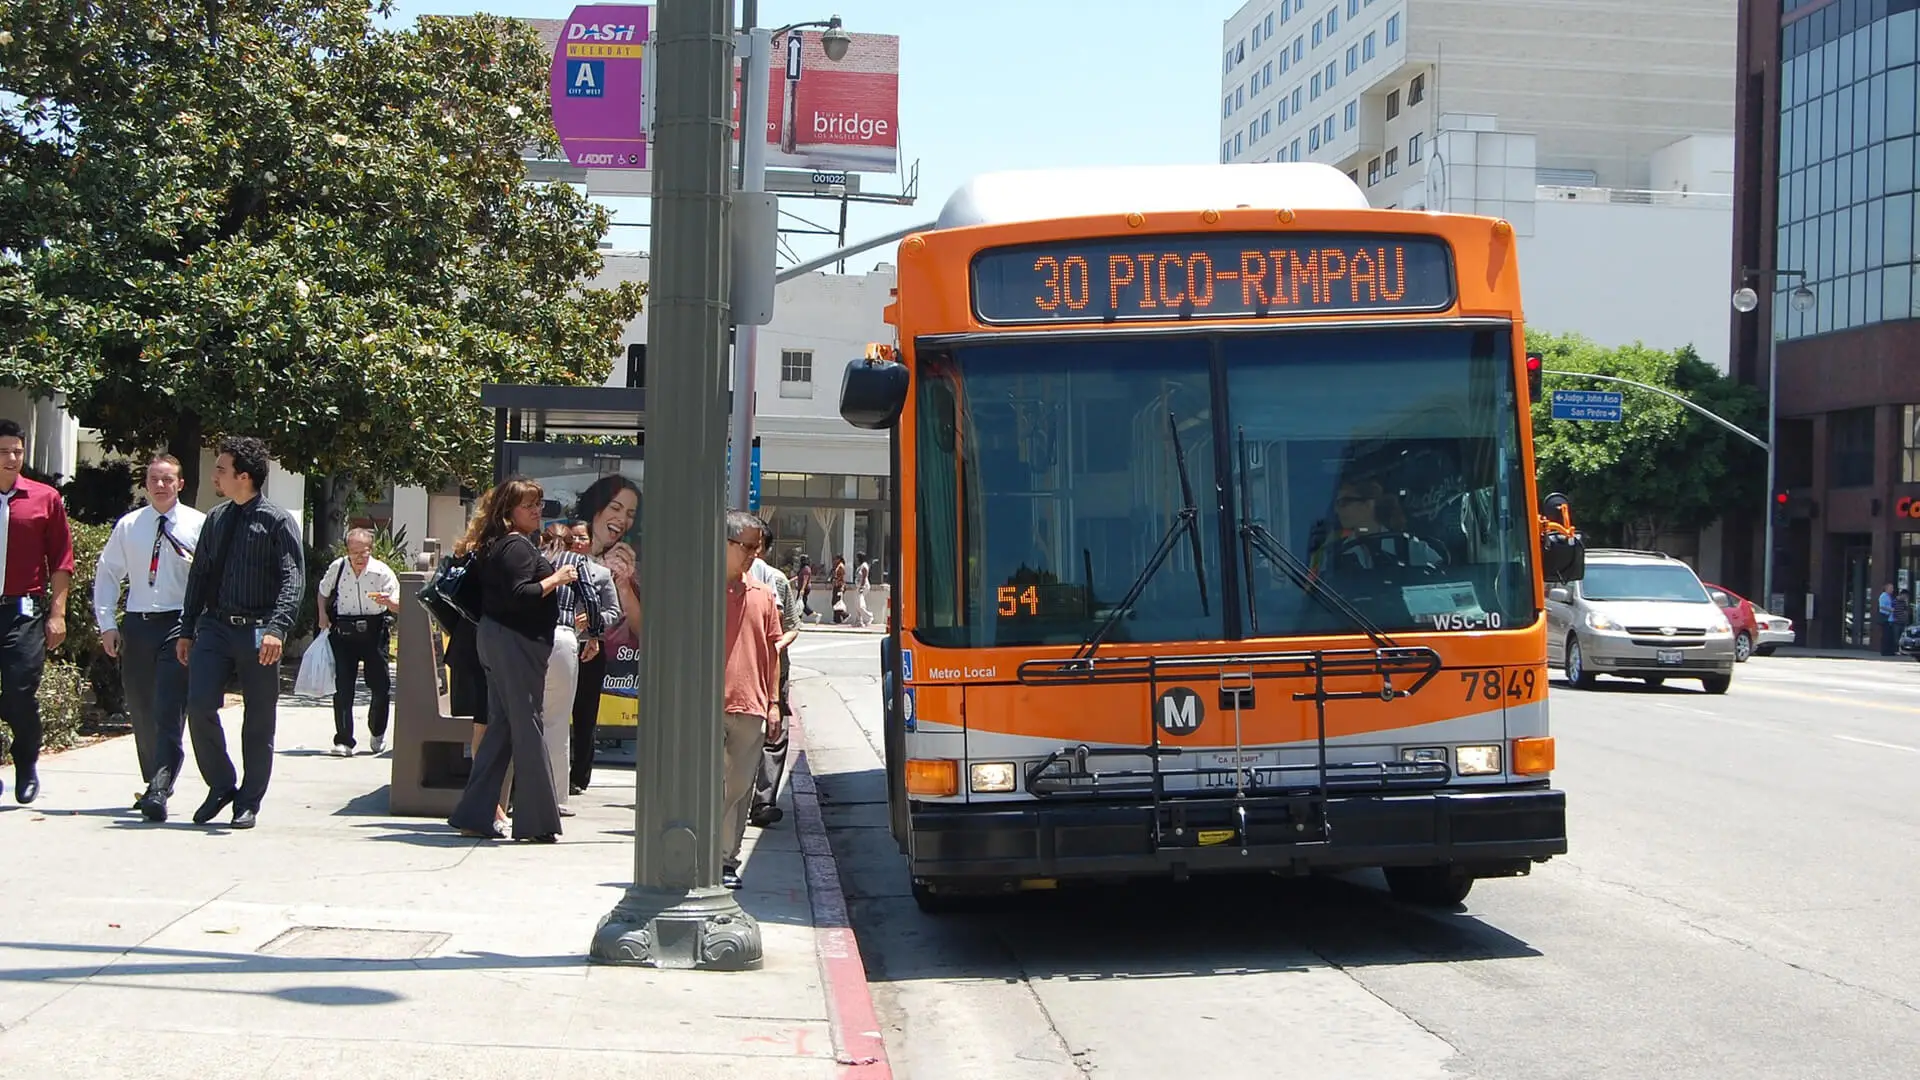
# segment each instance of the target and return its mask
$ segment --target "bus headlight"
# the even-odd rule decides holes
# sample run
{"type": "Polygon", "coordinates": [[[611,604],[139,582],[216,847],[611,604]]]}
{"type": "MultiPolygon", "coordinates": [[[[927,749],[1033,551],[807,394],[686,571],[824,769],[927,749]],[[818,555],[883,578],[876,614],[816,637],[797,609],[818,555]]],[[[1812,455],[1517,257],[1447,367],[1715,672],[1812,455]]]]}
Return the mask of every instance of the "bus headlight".
{"type": "Polygon", "coordinates": [[[1407,747],[1401,749],[1400,755],[1402,762],[1417,763],[1429,763],[1436,762],[1444,764],[1447,760],[1447,749],[1443,747],[1407,747]]]}
{"type": "Polygon", "coordinates": [[[1007,762],[973,763],[969,769],[969,782],[970,790],[977,793],[1008,793],[1016,790],[1017,771],[1014,763],[1007,762]]]}
{"type": "Polygon", "coordinates": [[[1480,775],[1497,774],[1501,772],[1501,748],[1497,745],[1467,745],[1458,747],[1455,752],[1456,770],[1459,775],[1480,775]]]}

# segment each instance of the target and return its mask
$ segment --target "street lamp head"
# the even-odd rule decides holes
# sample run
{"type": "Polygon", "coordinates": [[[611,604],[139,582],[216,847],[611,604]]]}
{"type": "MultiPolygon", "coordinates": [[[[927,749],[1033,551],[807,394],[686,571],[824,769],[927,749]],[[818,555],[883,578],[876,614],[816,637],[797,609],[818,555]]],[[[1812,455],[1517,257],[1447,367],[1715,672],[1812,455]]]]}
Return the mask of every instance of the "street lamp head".
{"type": "Polygon", "coordinates": [[[1732,297],[1732,305],[1739,313],[1752,313],[1758,307],[1758,295],[1752,287],[1742,287],[1735,292],[1732,297]]]}
{"type": "Polygon", "coordinates": [[[851,42],[851,37],[842,27],[842,20],[837,14],[830,18],[827,29],[823,32],[821,41],[823,51],[828,61],[839,62],[846,56],[851,42]]]}
{"type": "Polygon", "coordinates": [[[1814,308],[1816,301],[1816,295],[1808,286],[1802,285],[1794,289],[1791,295],[1790,304],[1795,311],[1804,312],[1814,308]]]}

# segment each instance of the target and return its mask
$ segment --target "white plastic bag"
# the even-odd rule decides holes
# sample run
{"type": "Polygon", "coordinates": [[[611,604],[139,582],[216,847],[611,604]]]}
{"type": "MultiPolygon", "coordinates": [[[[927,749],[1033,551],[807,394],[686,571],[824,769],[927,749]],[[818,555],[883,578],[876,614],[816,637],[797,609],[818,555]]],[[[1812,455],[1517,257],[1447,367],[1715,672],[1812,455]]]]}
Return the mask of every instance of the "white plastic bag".
{"type": "Polygon", "coordinates": [[[329,640],[329,631],[321,630],[305,652],[296,679],[294,691],[297,695],[311,697],[331,697],[335,690],[335,667],[329,640]]]}

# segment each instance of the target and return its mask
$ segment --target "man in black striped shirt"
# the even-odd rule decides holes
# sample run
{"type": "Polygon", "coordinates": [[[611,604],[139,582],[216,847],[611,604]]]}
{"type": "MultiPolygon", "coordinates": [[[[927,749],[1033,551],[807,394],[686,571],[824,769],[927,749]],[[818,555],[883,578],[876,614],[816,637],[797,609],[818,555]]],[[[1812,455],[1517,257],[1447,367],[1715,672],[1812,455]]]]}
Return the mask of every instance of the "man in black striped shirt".
{"type": "Polygon", "coordinates": [[[264,443],[253,437],[229,437],[221,441],[214,471],[215,490],[230,500],[208,513],[186,587],[178,656],[188,666],[187,715],[196,760],[210,794],[194,815],[195,824],[206,824],[229,804],[234,808],[233,828],[252,829],[271,776],[282,648],[293,627],[305,588],[304,546],[300,529],[290,514],[260,495],[271,467],[264,443]],[[238,672],[245,709],[240,735],[244,778],[238,784],[219,714],[227,681],[238,672]]]}

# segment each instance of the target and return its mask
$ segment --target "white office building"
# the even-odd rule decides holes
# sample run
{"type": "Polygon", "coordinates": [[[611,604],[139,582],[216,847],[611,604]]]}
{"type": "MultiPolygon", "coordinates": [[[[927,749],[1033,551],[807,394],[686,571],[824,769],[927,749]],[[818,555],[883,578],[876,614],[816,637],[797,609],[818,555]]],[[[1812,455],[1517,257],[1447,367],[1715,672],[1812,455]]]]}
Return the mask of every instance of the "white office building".
{"type": "Polygon", "coordinates": [[[1690,345],[1724,371],[1727,365],[1727,268],[1731,247],[1735,0],[1616,0],[1604,5],[1551,0],[1250,0],[1223,25],[1220,162],[1319,161],[1345,170],[1376,207],[1441,210],[1506,218],[1521,238],[1521,267],[1527,323],[1543,330],[1580,332],[1604,344],[1690,345]]]}

